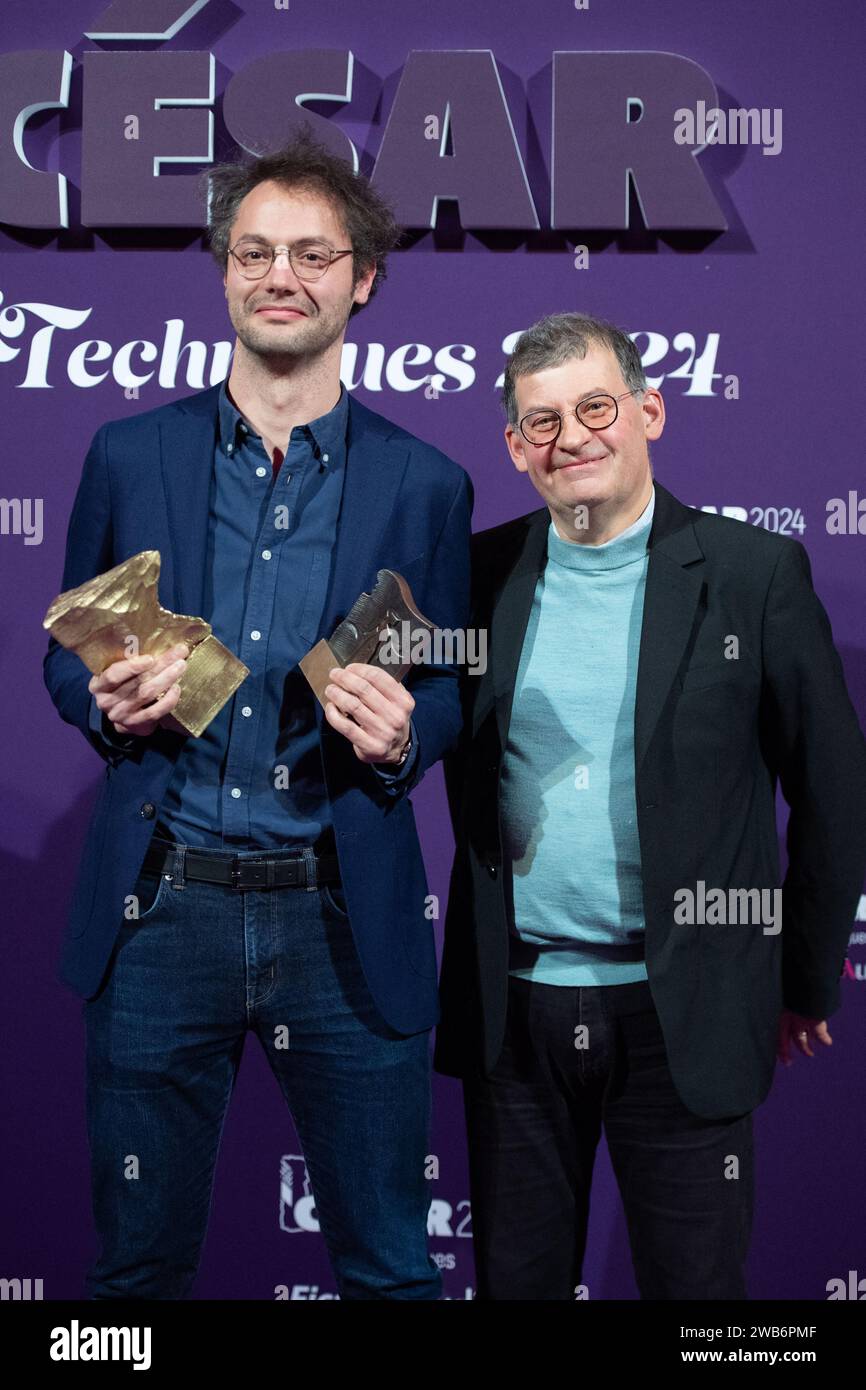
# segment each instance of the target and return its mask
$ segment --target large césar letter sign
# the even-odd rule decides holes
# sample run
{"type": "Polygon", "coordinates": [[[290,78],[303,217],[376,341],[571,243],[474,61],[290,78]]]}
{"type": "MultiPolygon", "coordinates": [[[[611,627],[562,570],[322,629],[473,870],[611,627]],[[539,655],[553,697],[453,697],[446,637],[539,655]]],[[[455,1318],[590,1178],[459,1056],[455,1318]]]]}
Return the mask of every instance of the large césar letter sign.
{"type": "MultiPolygon", "coordinates": [[[[549,165],[550,205],[545,224],[557,230],[627,229],[631,180],[647,229],[721,232],[728,225],[695,157],[701,150],[674,141],[677,109],[716,106],[716,88],[705,70],[685,56],[653,52],[558,52],[553,55],[552,129],[549,165]]],[[[83,53],[81,221],[87,227],[202,227],[208,218],[199,172],[214,160],[215,62],[211,52],[94,50],[83,53]],[[196,173],[165,172],[166,165],[196,165],[196,173]]],[[[493,52],[475,51],[412,51],[407,57],[375,163],[372,180],[392,203],[399,223],[412,229],[435,228],[441,201],[456,203],[463,229],[533,231],[541,224],[493,52]]],[[[305,121],[323,142],[358,166],[357,150],[339,128],[304,105],[311,100],[345,106],[352,102],[353,55],[346,49],[269,52],[231,77],[223,95],[223,120],[229,136],[250,153],[280,145],[305,121]]],[[[27,123],[36,112],[67,108],[73,61],[69,52],[31,50],[0,55],[0,221],[22,228],[60,228],[68,225],[66,176],[33,167],[27,157],[27,123]]],[[[102,42],[162,42],[173,37],[209,0],[114,0],[85,36],[102,42]]]]}

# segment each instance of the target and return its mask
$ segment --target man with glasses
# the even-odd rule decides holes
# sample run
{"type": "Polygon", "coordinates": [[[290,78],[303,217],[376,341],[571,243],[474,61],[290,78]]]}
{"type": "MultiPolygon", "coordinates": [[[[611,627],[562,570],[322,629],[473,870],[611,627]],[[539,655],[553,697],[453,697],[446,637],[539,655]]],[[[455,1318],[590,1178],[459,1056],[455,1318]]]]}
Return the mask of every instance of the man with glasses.
{"type": "Polygon", "coordinates": [[[87,1281],[90,1298],[180,1299],[190,1291],[205,1234],[220,1136],[247,1032],[256,1033],[290,1109],[308,1167],[318,1217],[342,1299],[436,1300],[442,1280],[427,1251],[429,1032],[437,1017],[436,962],[423,862],[408,793],[459,734],[460,708],[456,667],[414,667],[404,685],[379,666],[357,663],[332,670],[324,715],[297,664],[318,639],[328,636],[383,567],[404,576],[421,611],[446,630],[465,626],[469,596],[470,481],[454,462],[350,398],[339,377],[346,321],[374,295],[398,232],[390,212],[366,180],[304,133],[280,152],[210,170],[210,238],[237,338],[227,382],[98,431],[86,461],[70,524],[63,588],[68,590],[145,548],[161,551],[160,601],[173,611],[203,616],[251,673],[198,739],[173,719],[188,655],[184,646],[156,659],[131,655],[92,679],[78,657],[51,641],[45,661],[46,684],[62,716],[79,727],[109,766],[94,811],[70,914],[61,977],[86,998],[87,1102],[95,1218],[103,1247],[87,1281]]]}
{"type": "Polygon", "coordinates": [[[775,1061],[831,1042],[826,1020],[839,1004],[838,981],[866,864],[866,749],[802,544],[685,506],[653,480],[648,447],[662,435],[666,412],[661,393],[648,387],[636,348],[627,334],[601,320],[571,312],[545,318],[520,337],[505,371],[506,442],[513,462],[543,498],[543,508],[474,537],[472,625],[489,630],[487,673],[466,678],[464,742],[445,767],[457,850],[449,893],[436,1068],[464,1079],[479,1298],[565,1300],[588,1295],[581,1282],[593,1161],[603,1127],[623,1202],[638,1286],[645,1299],[742,1299],[752,1212],[752,1112],[769,1090],[775,1061]],[[780,892],[775,814],[777,780],[790,804],[787,874],[780,892]]]}

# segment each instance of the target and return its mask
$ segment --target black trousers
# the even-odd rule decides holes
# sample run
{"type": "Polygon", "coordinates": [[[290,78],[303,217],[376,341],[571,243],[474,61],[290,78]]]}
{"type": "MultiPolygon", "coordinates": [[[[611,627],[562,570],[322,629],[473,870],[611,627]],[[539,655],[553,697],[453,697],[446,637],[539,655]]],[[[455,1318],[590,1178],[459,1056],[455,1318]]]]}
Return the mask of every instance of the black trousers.
{"type": "MultiPolygon", "coordinates": [[[[623,1203],[637,1283],[642,1299],[733,1300],[746,1298],[744,1267],[751,1231],[753,1196],[752,1114],[712,1120],[696,1116],[680,1101],[670,1074],[662,1032],[647,982],[588,988],[545,985],[510,976],[506,1039],[501,1057],[489,1077],[464,1081],[478,1300],[566,1300],[593,1295],[592,1288],[578,1295],[585,1248],[593,1163],[602,1125],[623,1203]]],[[[736,1067],[736,1039],[731,1039],[731,1065],[736,1067]]]]}

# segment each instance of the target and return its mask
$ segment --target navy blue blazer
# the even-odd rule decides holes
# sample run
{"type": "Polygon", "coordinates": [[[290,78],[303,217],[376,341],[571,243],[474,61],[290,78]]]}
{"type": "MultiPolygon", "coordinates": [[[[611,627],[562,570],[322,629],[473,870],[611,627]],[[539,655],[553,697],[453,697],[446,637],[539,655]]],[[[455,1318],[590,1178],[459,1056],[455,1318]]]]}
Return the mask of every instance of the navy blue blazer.
{"type": "MultiPolygon", "coordinates": [[[[427,882],[409,792],[459,737],[461,717],[456,666],[420,666],[407,676],[420,754],[411,776],[390,786],[357,758],[350,743],[329,725],[316,701],[324,781],[328,792],[347,907],[362,965],[374,1000],[388,1024],[404,1035],[431,1027],[439,1018],[433,926],[426,913],[427,882]]],[[[161,554],[159,603],[177,613],[202,614],[210,485],[217,425],[219,385],[136,416],[100,426],[87,454],[69,525],[62,591],[75,587],[143,550],[156,548],[161,554]]],[[[440,629],[466,628],[469,610],[472,485],[466,472],[445,455],[350,398],[345,487],[326,604],[317,638],[329,635],[362,590],[371,591],[379,568],[395,569],[407,579],[420,610],[440,629]]],[[[124,900],[134,889],[184,735],[160,729],[123,752],[89,727],[91,674],[80,659],[51,638],[44,661],[45,683],[62,719],[78,727],[107,763],[92,814],[70,907],[59,973],[60,979],[86,998],[98,993],[123,920],[124,900]]]]}

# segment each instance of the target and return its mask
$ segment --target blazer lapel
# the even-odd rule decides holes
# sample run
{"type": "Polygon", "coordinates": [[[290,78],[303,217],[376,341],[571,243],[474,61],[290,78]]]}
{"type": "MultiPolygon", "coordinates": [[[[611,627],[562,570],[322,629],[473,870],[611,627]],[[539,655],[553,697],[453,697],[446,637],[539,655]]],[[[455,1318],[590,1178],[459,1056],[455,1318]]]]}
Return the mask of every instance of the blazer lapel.
{"type": "Polygon", "coordinates": [[[649,558],[640,643],[635,708],[635,769],[639,769],[685,651],[695,620],[704,582],[702,565],[695,569],[684,568],[704,559],[687,509],[662,486],[655,482],[656,503],[649,543],[649,558]]]}
{"type": "Polygon", "coordinates": [[[337,542],[329,589],[318,636],[327,638],[352,606],[362,590],[373,584],[383,560],[395,547],[388,543],[387,531],[400,531],[399,518],[395,519],[397,498],[409,457],[408,448],[387,422],[350,397],[345,479],[337,533],[337,542]]]}
{"type": "Polygon", "coordinates": [[[505,749],[510,721],[518,667],[536,585],[547,558],[547,536],[551,516],[545,507],[527,516],[523,543],[513,568],[506,578],[492,614],[490,639],[493,688],[501,749],[505,749]]]}
{"type": "Polygon", "coordinates": [[[162,554],[160,582],[161,601],[178,613],[201,617],[204,601],[205,559],[207,543],[211,482],[217,431],[219,385],[178,402],[178,411],[160,424],[161,466],[171,545],[168,554],[162,554]]]}

